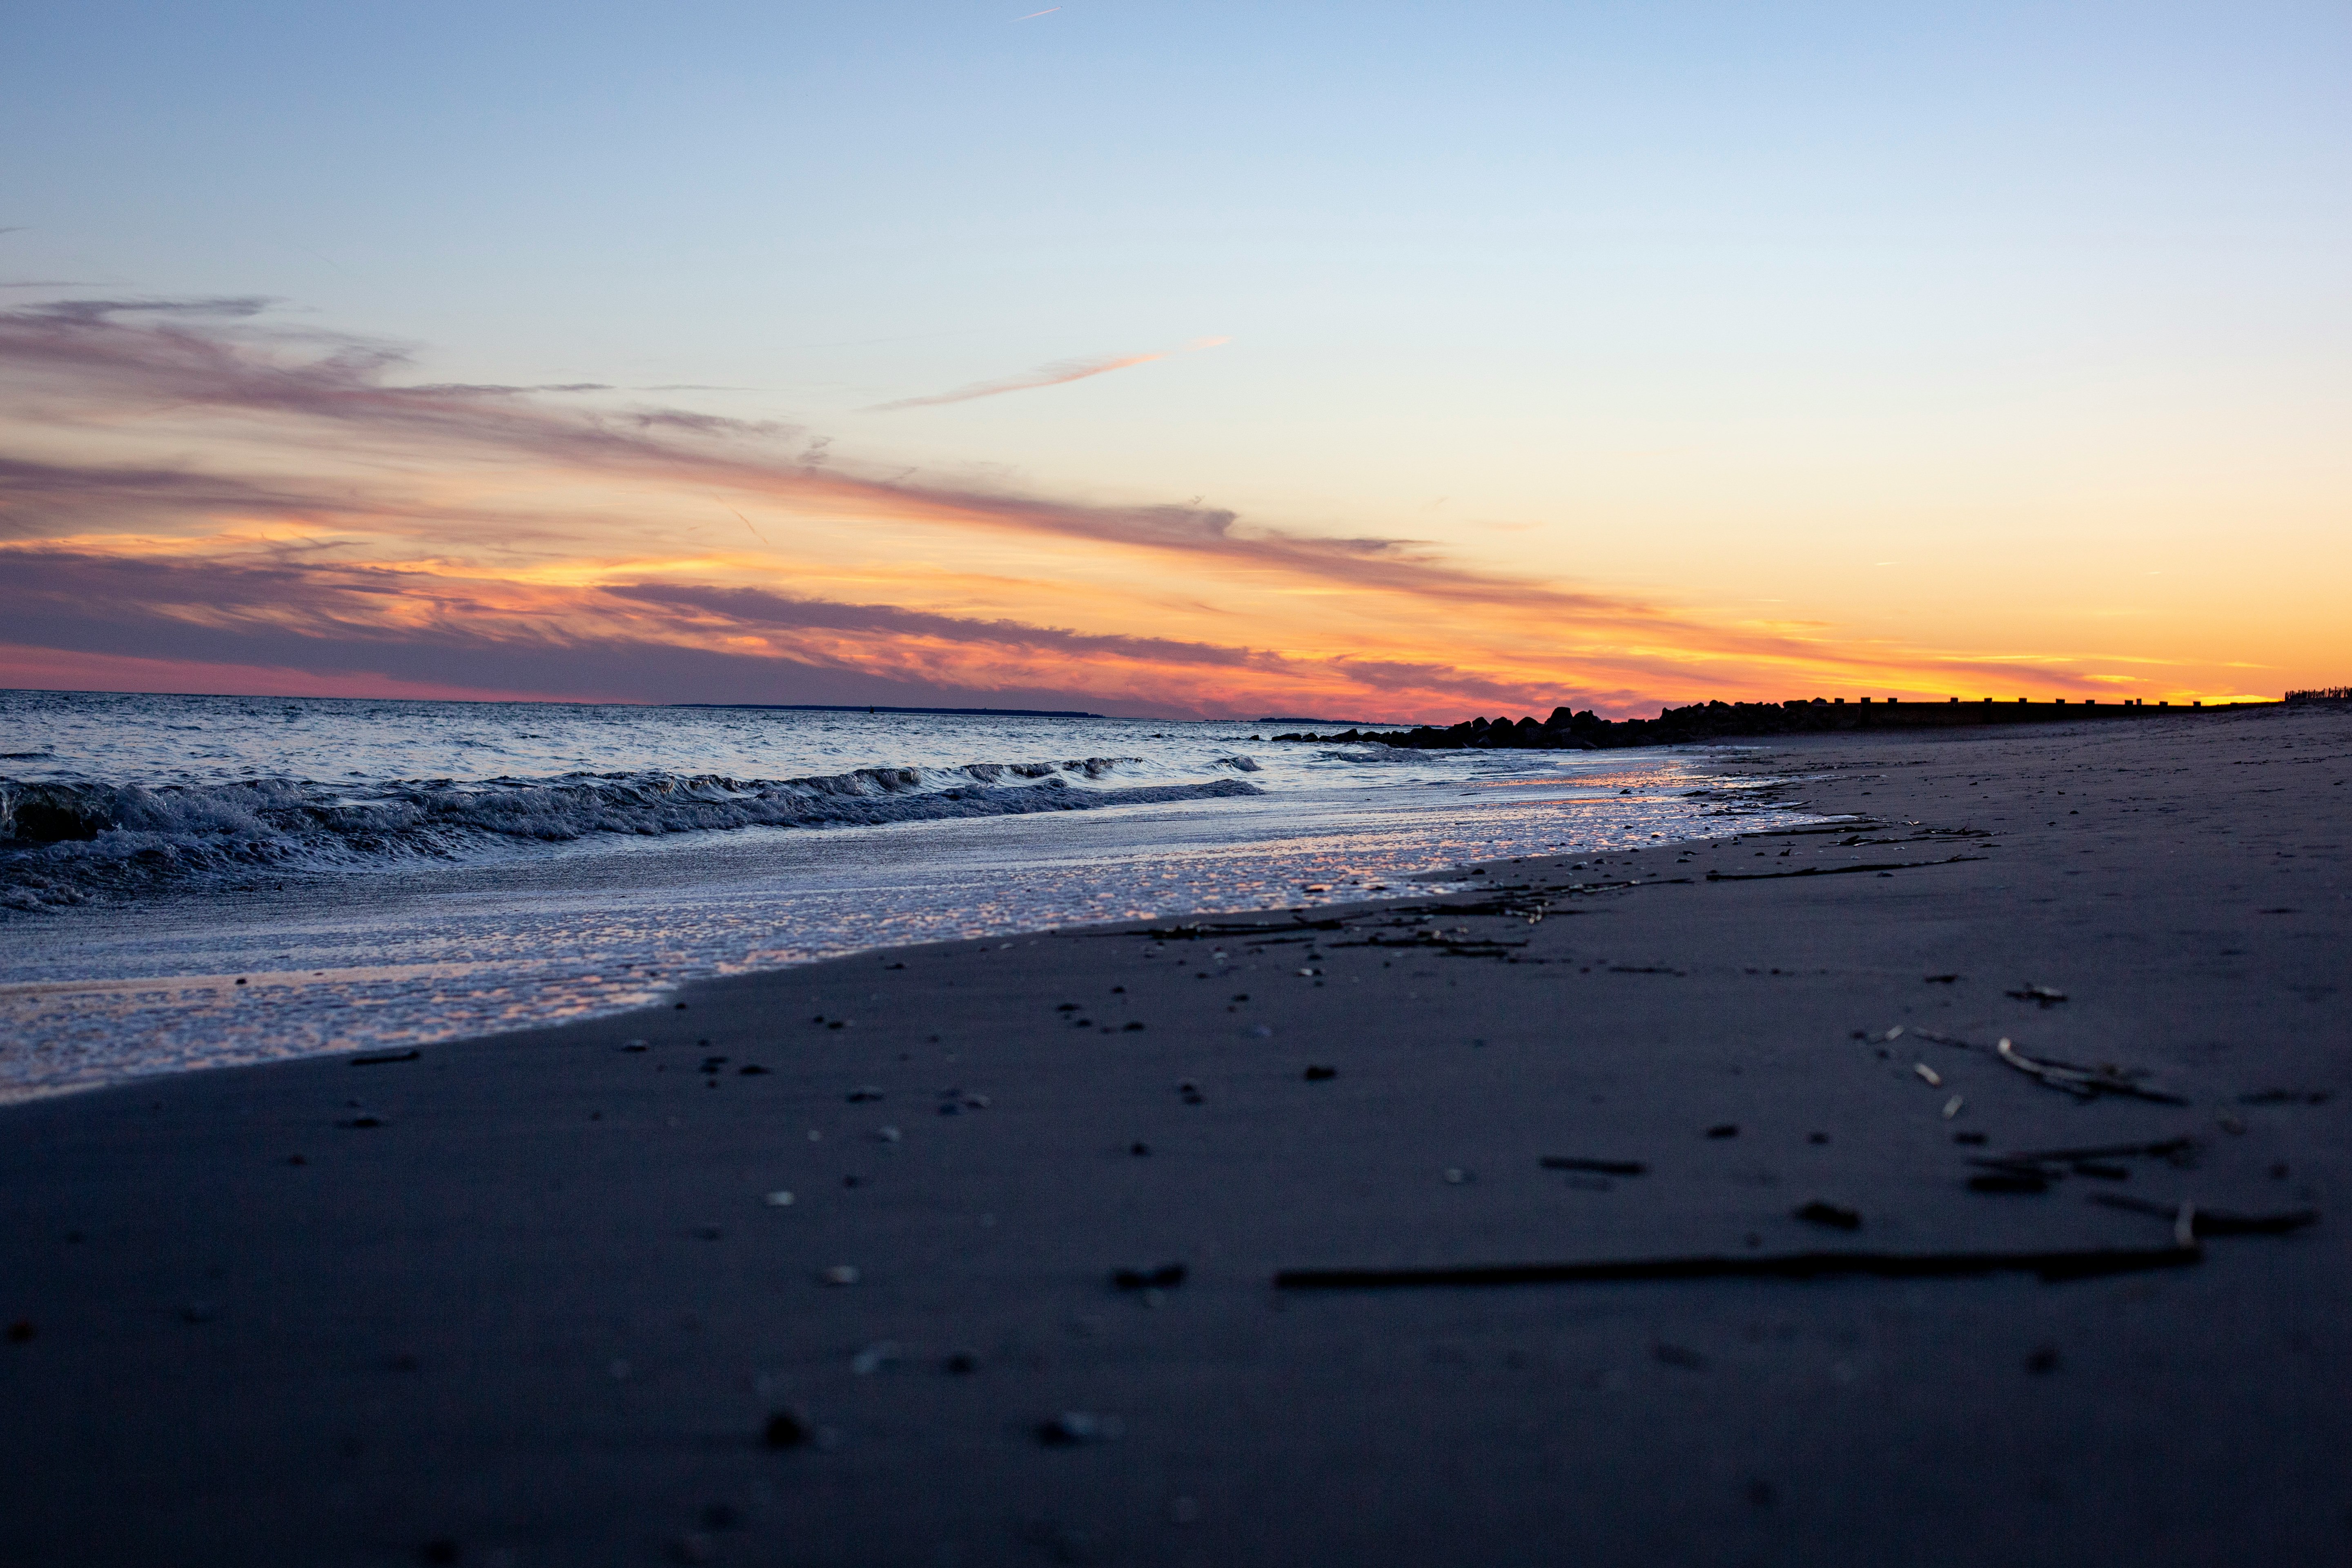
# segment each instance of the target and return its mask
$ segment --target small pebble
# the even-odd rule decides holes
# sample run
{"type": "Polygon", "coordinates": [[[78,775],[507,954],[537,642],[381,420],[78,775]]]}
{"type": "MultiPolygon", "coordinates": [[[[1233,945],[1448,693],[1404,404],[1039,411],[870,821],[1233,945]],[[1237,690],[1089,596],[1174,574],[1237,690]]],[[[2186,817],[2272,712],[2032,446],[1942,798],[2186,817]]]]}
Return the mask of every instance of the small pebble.
{"type": "Polygon", "coordinates": [[[1123,1422],[1117,1417],[1079,1411],[1068,1411],[1039,1425],[1036,1430],[1037,1441],[1047,1447],[1068,1447],[1112,1441],[1124,1435],[1123,1422]]]}
{"type": "Polygon", "coordinates": [[[1123,1290],[1140,1290],[1150,1289],[1171,1289],[1183,1284],[1188,1275],[1187,1266],[1181,1262],[1171,1262],[1154,1267],[1124,1267],[1115,1269],[1110,1277],[1114,1288],[1123,1290]]]}

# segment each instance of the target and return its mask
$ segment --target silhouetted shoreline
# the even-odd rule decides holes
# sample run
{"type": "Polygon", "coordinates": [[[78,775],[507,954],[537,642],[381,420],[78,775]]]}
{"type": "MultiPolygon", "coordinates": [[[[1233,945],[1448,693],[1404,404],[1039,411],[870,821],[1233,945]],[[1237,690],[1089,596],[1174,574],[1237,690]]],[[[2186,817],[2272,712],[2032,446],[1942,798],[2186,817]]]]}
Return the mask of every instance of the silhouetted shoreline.
{"type": "Polygon", "coordinates": [[[1270,737],[1274,742],[1378,744],[1423,750],[1470,748],[1592,750],[1697,742],[1741,737],[1889,731],[2226,713],[2280,705],[2275,703],[2186,704],[2053,700],[1911,700],[1862,699],[1855,700],[1816,699],[1771,703],[1715,701],[1662,710],[1658,719],[1604,720],[1591,711],[1557,708],[1547,721],[1475,718],[1448,727],[1424,726],[1388,731],[1352,729],[1336,733],[1290,732],[1270,737]]]}

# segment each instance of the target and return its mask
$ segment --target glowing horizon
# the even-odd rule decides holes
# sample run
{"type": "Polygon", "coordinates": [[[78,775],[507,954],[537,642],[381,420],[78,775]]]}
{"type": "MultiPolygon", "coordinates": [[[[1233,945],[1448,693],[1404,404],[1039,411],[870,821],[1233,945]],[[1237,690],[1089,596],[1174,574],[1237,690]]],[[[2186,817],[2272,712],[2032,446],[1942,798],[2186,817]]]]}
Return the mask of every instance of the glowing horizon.
{"type": "Polygon", "coordinates": [[[2346,415],[2344,16],[2288,4],[2261,37],[2204,16],[2137,13],[2128,43],[2101,18],[2000,5],[1968,23],[1842,8],[1775,22],[1711,3],[1676,17],[1498,5],[1484,26],[1399,44],[1381,6],[1343,35],[1288,13],[1063,6],[1028,28],[924,4],[886,37],[854,16],[726,11],[688,25],[592,4],[551,36],[530,11],[261,23],[218,29],[154,8],[116,45],[61,14],[30,31],[10,129],[30,171],[0,220],[0,683],[311,695],[1057,708],[1159,717],[1318,713],[1402,722],[1804,696],[2259,700],[2352,676],[2338,584],[2352,566],[2346,415]],[[422,81],[463,111],[420,124],[402,106],[422,81]],[[92,100],[114,108],[107,136],[75,136],[92,100]],[[787,178],[762,146],[821,149],[787,178]],[[572,82],[598,82],[626,103],[586,108],[572,82]],[[466,62],[440,47],[457,26],[480,31],[466,62]]]}

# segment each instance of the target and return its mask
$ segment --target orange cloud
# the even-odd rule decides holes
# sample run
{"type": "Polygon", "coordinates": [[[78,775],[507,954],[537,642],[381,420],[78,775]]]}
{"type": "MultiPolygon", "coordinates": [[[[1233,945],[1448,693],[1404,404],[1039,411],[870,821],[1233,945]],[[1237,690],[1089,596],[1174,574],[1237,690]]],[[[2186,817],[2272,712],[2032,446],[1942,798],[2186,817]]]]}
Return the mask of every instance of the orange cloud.
{"type": "MultiPolygon", "coordinates": [[[[2021,668],[2008,657],[1840,641],[1832,627],[1717,620],[1590,587],[1472,571],[1409,539],[1303,534],[1211,508],[1058,497],[848,458],[794,425],[580,401],[597,389],[396,384],[404,356],[381,343],[264,331],[245,301],[94,301],[0,311],[0,618],[16,640],[100,672],[127,658],[179,668],[299,670],[322,680],[641,700],[921,702],[1219,714],[1344,710],[1359,717],[1453,720],[1472,709],[1543,711],[1561,701],[1618,712],[1699,697],[1781,697],[1831,689],[1894,694],[2115,690],[2062,659],[2021,668]]],[[[1159,355],[1045,368],[1066,381],[1159,355]]],[[[1042,372],[993,388],[1054,384],[1042,372]]]]}

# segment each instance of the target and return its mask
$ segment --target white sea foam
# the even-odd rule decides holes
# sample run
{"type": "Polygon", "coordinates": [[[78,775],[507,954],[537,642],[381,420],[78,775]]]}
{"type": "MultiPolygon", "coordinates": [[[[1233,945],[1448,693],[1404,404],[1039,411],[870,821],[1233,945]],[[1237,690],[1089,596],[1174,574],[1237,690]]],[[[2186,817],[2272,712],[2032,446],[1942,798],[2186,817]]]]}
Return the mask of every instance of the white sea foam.
{"type": "Polygon", "coordinates": [[[1433,752],[1270,742],[1270,725],[1024,716],[0,692],[0,1100],[181,1068],[461,1037],[640,1005],[678,983],[908,942],[1013,933],[1087,921],[1404,895],[1452,866],[1548,851],[1600,852],[1797,820],[1738,781],[1712,777],[1704,752],[1433,752]]]}
{"type": "Polygon", "coordinates": [[[388,781],[358,788],[278,778],[212,784],[0,780],[0,905],[32,911],[79,903],[96,894],[129,895],[251,867],[321,870],[417,858],[457,859],[528,843],[562,843],[597,834],[654,836],[760,826],[811,828],[1007,816],[1250,795],[1258,791],[1242,779],[1087,788],[1140,759],[1093,757],[1070,761],[966,764],[951,768],[869,767],[814,777],[760,780],[653,772],[527,779],[388,781]]]}

